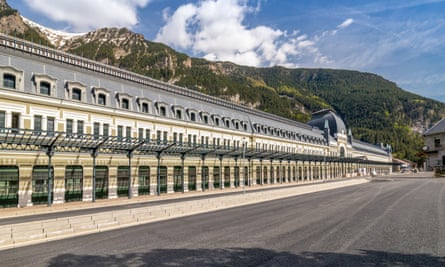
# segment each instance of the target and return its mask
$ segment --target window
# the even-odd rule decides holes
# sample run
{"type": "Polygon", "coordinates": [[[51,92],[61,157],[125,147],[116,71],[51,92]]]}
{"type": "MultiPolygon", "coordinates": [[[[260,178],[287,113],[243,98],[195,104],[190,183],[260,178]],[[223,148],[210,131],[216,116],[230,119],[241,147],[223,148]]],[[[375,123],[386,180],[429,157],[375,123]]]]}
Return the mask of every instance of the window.
{"type": "Polygon", "coordinates": [[[206,124],[210,123],[209,122],[208,117],[209,116],[205,115],[203,117],[203,122],[206,124]]]}
{"type": "Polygon", "coordinates": [[[441,146],[441,142],[440,138],[435,138],[434,141],[434,147],[436,147],[436,148],[441,146]]]}
{"type": "Polygon", "coordinates": [[[106,105],[106,98],[107,98],[105,94],[103,93],[99,93],[97,99],[97,104],[102,105],[106,105]]]}
{"type": "Polygon", "coordinates": [[[109,98],[110,94],[108,90],[104,88],[97,87],[93,87],[92,92],[92,93],[94,97],[93,99],[95,104],[105,106],[109,105],[109,98]]]}
{"type": "Polygon", "coordinates": [[[126,130],[126,135],[127,139],[130,139],[132,137],[131,134],[131,127],[128,127],[127,125],[126,130]]]}
{"type": "Polygon", "coordinates": [[[34,131],[39,131],[39,133],[42,129],[42,116],[38,115],[34,115],[34,131]]]}
{"type": "Polygon", "coordinates": [[[47,120],[47,132],[48,136],[53,136],[55,132],[55,118],[53,117],[48,117],[47,120]]]}
{"type": "Polygon", "coordinates": [[[16,76],[12,74],[6,73],[3,76],[3,85],[5,88],[16,89],[16,76]]]}
{"type": "Polygon", "coordinates": [[[51,87],[50,83],[49,83],[45,81],[41,81],[40,84],[40,94],[46,95],[50,95],[51,92],[50,87],[51,87]]]}
{"type": "Polygon", "coordinates": [[[177,144],[178,133],[174,132],[173,135],[173,143],[177,144]]]}
{"type": "Polygon", "coordinates": [[[161,132],[159,129],[157,132],[156,138],[157,144],[160,144],[161,142],[161,132]]]}
{"type": "Polygon", "coordinates": [[[190,112],[190,120],[192,121],[196,121],[196,114],[192,112],[191,114],[190,112]]]}
{"type": "Polygon", "coordinates": [[[69,136],[73,134],[73,120],[71,119],[67,119],[66,122],[66,134],[69,136]]]}
{"type": "Polygon", "coordinates": [[[117,132],[118,140],[122,140],[123,136],[123,127],[124,126],[118,125],[117,132]]]}
{"type": "Polygon", "coordinates": [[[168,140],[168,133],[169,132],[165,131],[163,133],[163,143],[166,144],[167,144],[168,140]]]}
{"type": "Polygon", "coordinates": [[[138,131],[138,137],[139,141],[145,140],[144,139],[144,130],[143,128],[139,128],[138,131]]]}
{"type": "Polygon", "coordinates": [[[121,102],[121,108],[123,109],[127,109],[128,111],[129,107],[129,100],[125,98],[123,98],[121,102]]]}
{"type": "Polygon", "coordinates": [[[97,139],[99,137],[100,133],[100,123],[96,122],[95,121],[93,128],[93,134],[95,139],[97,139]]]}
{"type": "Polygon", "coordinates": [[[145,137],[147,142],[150,142],[151,136],[150,137],[151,133],[150,129],[146,129],[145,132],[145,137]]]}
{"type": "Polygon", "coordinates": [[[12,120],[11,127],[14,129],[19,129],[20,127],[20,113],[12,113],[12,120]]]}
{"type": "Polygon", "coordinates": [[[178,119],[182,119],[182,111],[180,110],[176,110],[175,114],[175,118],[178,119]]]}
{"type": "Polygon", "coordinates": [[[220,121],[219,118],[215,118],[214,122],[215,120],[215,125],[218,126],[220,125],[220,121]]]}
{"type": "Polygon", "coordinates": [[[5,128],[6,126],[6,120],[5,122],[6,116],[6,112],[4,111],[0,111],[0,128],[5,128]]]}
{"type": "Polygon", "coordinates": [[[163,106],[162,105],[159,109],[159,115],[165,117],[167,115],[166,112],[166,108],[163,106]]]}
{"type": "Polygon", "coordinates": [[[82,120],[78,120],[77,123],[77,133],[79,136],[84,134],[84,121],[82,120]]]}
{"type": "Polygon", "coordinates": [[[148,103],[142,103],[141,110],[143,113],[148,113],[149,112],[149,108],[148,103]]]}
{"type": "Polygon", "coordinates": [[[183,133],[179,133],[179,145],[182,145],[183,143],[183,133]]]}
{"type": "Polygon", "coordinates": [[[78,88],[73,88],[72,91],[72,99],[74,100],[81,101],[82,99],[82,90],[78,88]]]}
{"type": "Polygon", "coordinates": [[[103,124],[103,135],[104,137],[108,137],[109,135],[109,124],[103,124]]]}
{"type": "Polygon", "coordinates": [[[230,121],[228,120],[225,121],[225,126],[228,128],[230,128],[230,121]]]}

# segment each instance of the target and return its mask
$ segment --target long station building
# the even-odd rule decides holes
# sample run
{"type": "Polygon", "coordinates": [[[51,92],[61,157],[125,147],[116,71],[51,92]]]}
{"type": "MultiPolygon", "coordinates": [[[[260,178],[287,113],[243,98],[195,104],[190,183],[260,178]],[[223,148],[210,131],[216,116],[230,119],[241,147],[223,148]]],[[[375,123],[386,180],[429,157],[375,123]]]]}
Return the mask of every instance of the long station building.
{"type": "Polygon", "coordinates": [[[313,114],[313,119],[306,124],[257,110],[111,66],[5,35],[0,35],[0,207],[22,207],[41,204],[51,205],[71,201],[95,201],[99,199],[167,194],[241,187],[265,186],[278,183],[301,183],[351,177],[372,173],[385,174],[392,171],[391,146],[374,145],[354,140],[341,118],[333,110],[322,110],[313,114]]]}

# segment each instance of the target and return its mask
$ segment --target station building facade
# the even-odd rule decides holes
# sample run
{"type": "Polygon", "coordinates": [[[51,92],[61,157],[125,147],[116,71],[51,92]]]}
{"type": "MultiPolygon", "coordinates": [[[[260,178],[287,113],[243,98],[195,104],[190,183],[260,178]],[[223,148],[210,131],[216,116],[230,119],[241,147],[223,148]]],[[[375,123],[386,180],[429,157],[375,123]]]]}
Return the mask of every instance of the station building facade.
{"type": "Polygon", "coordinates": [[[0,34],[0,207],[22,207],[40,204],[54,204],[72,201],[95,201],[102,198],[132,197],[180,192],[212,190],[245,186],[265,186],[278,183],[301,183],[362,175],[372,172],[384,174],[391,172],[392,155],[389,147],[377,146],[355,140],[339,116],[330,109],[315,113],[308,125],[156,80],[121,69],[0,34]]]}

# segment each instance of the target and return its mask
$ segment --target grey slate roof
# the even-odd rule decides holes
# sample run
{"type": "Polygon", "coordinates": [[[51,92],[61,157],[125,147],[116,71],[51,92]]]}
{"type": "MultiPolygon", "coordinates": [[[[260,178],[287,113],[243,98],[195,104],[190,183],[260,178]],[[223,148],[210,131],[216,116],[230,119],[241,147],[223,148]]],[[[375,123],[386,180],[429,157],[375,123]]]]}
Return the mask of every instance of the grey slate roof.
{"type": "Polygon", "coordinates": [[[424,136],[433,135],[443,133],[445,133],[445,118],[435,124],[430,128],[424,132],[424,136]]]}

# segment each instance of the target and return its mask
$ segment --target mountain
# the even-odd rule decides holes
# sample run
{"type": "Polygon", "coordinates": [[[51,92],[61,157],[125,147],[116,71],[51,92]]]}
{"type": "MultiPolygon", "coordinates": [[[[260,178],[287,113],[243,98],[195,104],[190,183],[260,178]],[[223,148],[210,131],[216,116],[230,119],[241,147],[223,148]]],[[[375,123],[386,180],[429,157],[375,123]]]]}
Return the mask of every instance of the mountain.
{"type": "Polygon", "coordinates": [[[374,74],[355,71],[327,69],[289,69],[281,67],[259,68],[241,66],[228,62],[212,62],[197,58],[192,58],[185,54],[177,52],[166,45],[145,40],[143,35],[134,33],[127,29],[108,28],[100,29],[85,34],[71,35],[49,29],[31,22],[9,7],[4,0],[0,0],[0,28],[1,32],[17,36],[34,42],[48,45],[75,54],[142,74],[147,76],[225,99],[240,104],[304,122],[310,120],[312,112],[325,108],[332,108],[343,118],[348,128],[351,128],[354,138],[376,144],[383,143],[391,144],[396,157],[417,161],[423,160],[419,155],[423,144],[422,131],[445,116],[445,104],[403,90],[394,83],[374,74]]]}

